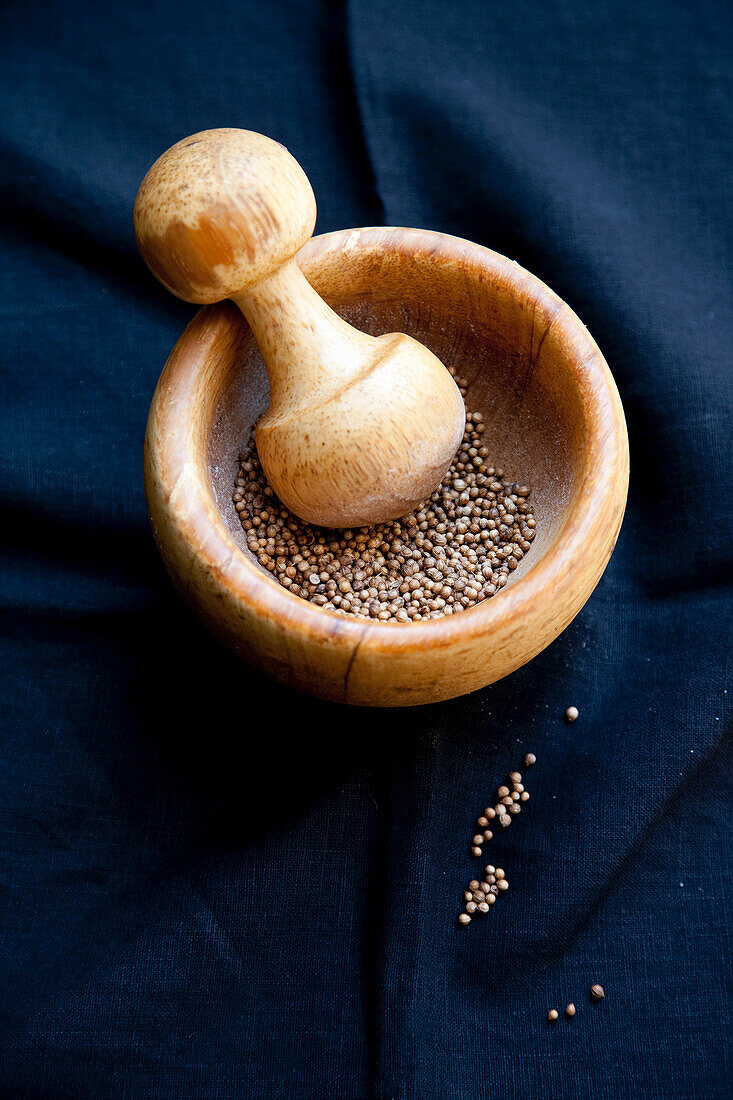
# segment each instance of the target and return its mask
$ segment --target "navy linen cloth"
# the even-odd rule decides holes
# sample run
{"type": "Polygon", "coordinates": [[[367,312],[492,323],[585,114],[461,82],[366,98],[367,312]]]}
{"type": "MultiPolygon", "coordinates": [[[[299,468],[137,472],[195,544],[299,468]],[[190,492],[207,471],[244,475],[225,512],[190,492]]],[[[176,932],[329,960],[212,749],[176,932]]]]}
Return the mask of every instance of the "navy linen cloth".
{"type": "Polygon", "coordinates": [[[730,8],[708,0],[638,3],[334,0],[92,2],[5,0],[0,13],[1,344],[0,967],[0,1095],[4,1098],[472,1098],[714,1098],[730,1095],[731,894],[730,631],[731,483],[730,8]],[[319,231],[369,224],[416,225],[469,237],[517,260],[556,290],[586,322],[614,371],[628,417],[633,462],[629,506],[617,549],[595,594],[569,629],[526,668],[473,696],[413,711],[358,710],[327,704],[280,689],[221,650],[174,593],[147,530],[140,459],[147,407],[164,360],[194,308],[173,299],[150,276],[136,253],[130,220],[136,188],[153,159],[181,136],[216,125],[257,129],[283,142],[305,166],[319,200],[319,231]],[[467,850],[475,819],[504,776],[535,751],[525,812],[489,848],[512,888],[483,920],[457,927],[463,888],[476,867],[467,850]],[[578,1014],[548,1026],[546,1013],[573,1000],[578,1014]],[[606,1000],[591,1004],[591,983],[604,984],[606,1000]],[[569,704],[581,711],[573,726],[562,721],[569,704]]]}

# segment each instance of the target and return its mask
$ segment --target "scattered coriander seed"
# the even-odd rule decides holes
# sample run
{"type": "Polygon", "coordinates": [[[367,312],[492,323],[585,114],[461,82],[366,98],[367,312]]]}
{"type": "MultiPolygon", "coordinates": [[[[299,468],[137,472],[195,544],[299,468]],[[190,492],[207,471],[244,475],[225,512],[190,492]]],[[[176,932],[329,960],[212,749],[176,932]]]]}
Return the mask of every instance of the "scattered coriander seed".
{"type": "Polygon", "coordinates": [[[458,922],[462,925],[468,925],[471,921],[471,916],[466,913],[461,913],[458,918],[458,922]]]}
{"type": "Polygon", "coordinates": [[[574,722],[578,718],[579,714],[578,710],[575,706],[571,706],[566,709],[565,717],[568,722],[574,722]]]}
{"type": "Polygon", "coordinates": [[[245,533],[247,548],[262,568],[291,593],[331,612],[389,623],[406,623],[457,614],[499,593],[532,545],[537,525],[528,501],[530,487],[509,482],[502,469],[491,467],[483,440],[483,416],[468,412],[463,439],[450,468],[433,495],[412,512],[398,520],[358,529],[334,530],[310,525],[293,514],[278,500],[263,474],[253,435],[241,455],[232,500],[245,533]]]}
{"type": "Polygon", "coordinates": [[[551,1009],[548,1014],[547,1020],[553,1022],[557,1020],[559,1015],[557,1009],[551,1009]]]}
{"type": "Polygon", "coordinates": [[[531,753],[527,753],[524,759],[525,765],[529,767],[536,763],[536,758],[535,754],[531,753]]]}
{"type": "MultiPolygon", "coordinates": [[[[482,816],[478,818],[477,823],[484,831],[473,836],[471,851],[474,856],[481,855],[484,841],[492,840],[494,835],[490,829],[484,827],[496,817],[504,828],[511,824],[512,816],[521,813],[521,802],[528,799],[529,795],[522,784],[522,775],[518,770],[508,774],[513,787],[511,794],[507,785],[501,785],[497,790],[497,802],[495,807],[486,807],[482,816]]],[[[484,880],[480,882],[474,878],[469,885],[469,890],[464,893],[467,914],[477,911],[484,913],[488,911],[488,907],[494,904],[500,892],[508,891],[509,885],[504,870],[488,863],[485,868],[484,880]]],[[[533,754],[528,753],[525,757],[525,764],[530,767],[536,760],[533,754]]]]}
{"type": "Polygon", "coordinates": [[[591,993],[594,998],[598,1000],[605,998],[605,992],[603,988],[600,984],[594,984],[591,988],[591,993]]]}
{"type": "Polygon", "coordinates": [[[575,1005],[572,1002],[565,1007],[565,1012],[568,1017],[572,1017],[575,1015],[576,1011],[575,1005]]]}

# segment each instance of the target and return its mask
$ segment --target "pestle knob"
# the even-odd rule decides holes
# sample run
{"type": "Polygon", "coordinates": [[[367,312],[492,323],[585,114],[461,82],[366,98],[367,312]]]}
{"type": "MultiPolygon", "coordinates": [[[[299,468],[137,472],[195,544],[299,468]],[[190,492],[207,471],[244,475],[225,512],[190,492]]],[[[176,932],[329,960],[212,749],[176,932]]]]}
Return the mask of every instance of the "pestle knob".
{"type": "Polygon", "coordinates": [[[374,338],[351,327],[320,298],[298,267],[294,254],[312,235],[316,217],[315,197],[303,170],[282,145],[259,134],[234,128],[200,132],[174,145],[155,162],[140,186],[133,215],[139,249],[155,276],[178,297],[197,303],[212,303],[231,297],[243,312],[261,348],[270,381],[270,406],[255,428],[261,466],[276,493],[292,512],[311,522],[330,527],[360,527],[403,516],[432,494],[452,462],[464,430],[465,409],[457,386],[441,362],[418,341],[397,332],[374,338]]]}

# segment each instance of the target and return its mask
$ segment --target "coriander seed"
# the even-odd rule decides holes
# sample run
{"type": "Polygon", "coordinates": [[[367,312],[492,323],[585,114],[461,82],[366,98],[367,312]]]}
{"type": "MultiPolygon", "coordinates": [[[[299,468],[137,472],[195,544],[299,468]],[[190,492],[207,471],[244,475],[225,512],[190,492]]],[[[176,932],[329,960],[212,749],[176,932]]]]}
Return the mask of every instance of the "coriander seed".
{"type": "Polygon", "coordinates": [[[548,1014],[547,1020],[553,1022],[557,1020],[559,1015],[557,1009],[551,1009],[548,1014]]]}
{"type": "Polygon", "coordinates": [[[525,765],[529,767],[536,763],[536,756],[532,753],[527,753],[524,759],[525,765]]]}
{"type": "Polygon", "coordinates": [[[600,984],[594,984],[591,988],[591,993],[594,998],[598,1000],[605,998],[605,992],[603,988],[600,984]]]}
{"type": "Polygon", "coordinates": [[[565,1012],[568,1017],[572,1017],[575,1015],[576,1011],[575,1005],[572,1002],[565,1007],[565,1012]]]}
{"type": "Polygon", "coordinates": [[[461,913],[458,918],[458,922],[462,925],[468,925],[471,921],[471,916],[466,913],[461,913]]]}
{"type": "Polygon", "coordinates": [[[571,706],[566,709],[565,716],[566,720],[570,723],[574,722],[578,718],[579,714],[578,710],[575,706],[571,706]]]}
{"type": "Polygon", "coordinates": [[[483,417],[467,412],[464,436],[451,466],[437,490],[422,505],[400,519],[365,528],[340,530],[317,527],[298,518],[279,501],[266,479],[259,460],[253,432],[240,460],[232,501],[244,531],[247,547],[261,567],[289,592],[331,612],[384,623],[403,624],[458,614],[499,593],[530,548],[536,532],[536,521],[527,500],[530,488],[505,479],[503,470],[489,466],[488,449],[482,444],[483,417]]]}

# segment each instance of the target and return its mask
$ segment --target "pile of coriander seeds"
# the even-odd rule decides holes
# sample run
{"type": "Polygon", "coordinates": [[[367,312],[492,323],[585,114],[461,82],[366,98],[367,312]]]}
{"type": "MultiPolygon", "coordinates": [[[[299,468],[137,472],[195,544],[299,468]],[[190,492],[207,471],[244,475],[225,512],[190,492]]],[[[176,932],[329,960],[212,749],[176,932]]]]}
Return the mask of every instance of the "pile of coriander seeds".
{"type": "MultiPolygon", "coordinates": [[[[482,856],[484,841],[492,841],[494,833],[489,826],[496,820],[504,828],[509,826],[513,818],[521,813],[522,803],[529,801],[529,794],[525,789],[520,771],[512,771],[508,778],[511,788],[504,784],[498,787],[494,804],[487,806],[477,820],[481,832],[474,834],[471,844],[471,854],[476,857],[482,856]]],[[[458,916],[459,925],[468,925],[473,915],[487,913],[500,894],[510,888],[505,872],[502,868],[489,864],[485,868],[481,880],[472,879],[464,893],[465,911],[458,916]]],[[[534,753],[527,753],[524,759],[525,767],[532,767],[536,761],[534,753]]]]}
{"type": "MultiPolygon", "coordinates": [[[[298,518],[281,503],[265,478],[256,451],[253,433],[240,459],[233,499],[247,538],[247,545],[258,561],[286,590],[330,611],[386,622],[405,623],[459,613],[498,593],[532,545],[536,524],[529,501],[530,487],[505,480],[504,470],[488,465],[489,450],[481,441],[485,426],[481,414],[468,412],[463,441],[443,482],[423,506],[401,519],[365,528],[337,530],[314,526],[298,518]]],[[[465,395],[466,379],[457,379],[460,391],[465,395]]]]}

